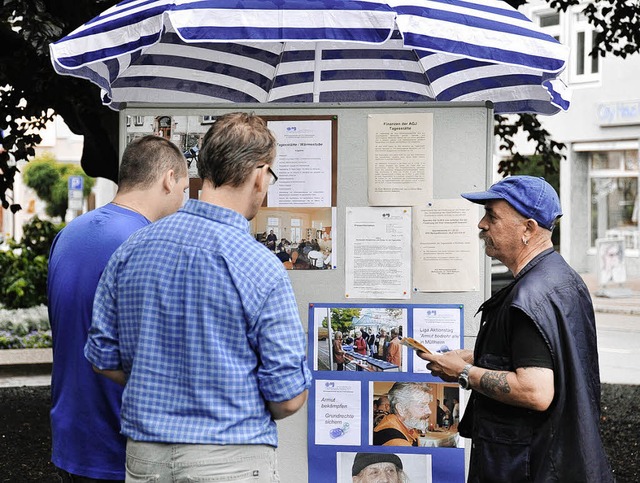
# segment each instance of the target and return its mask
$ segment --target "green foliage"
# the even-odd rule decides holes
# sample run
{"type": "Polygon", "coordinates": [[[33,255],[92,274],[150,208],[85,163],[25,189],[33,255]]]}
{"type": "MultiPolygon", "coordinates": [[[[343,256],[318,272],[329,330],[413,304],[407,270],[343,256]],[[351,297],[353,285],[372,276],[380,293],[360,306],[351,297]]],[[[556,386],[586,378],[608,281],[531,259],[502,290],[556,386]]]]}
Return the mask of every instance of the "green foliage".
{"type": "Polygon", "coordinates": [[[78,165],[64,163],[58,163],[52,155],[48,153],[34,159],[24,169],[23,178],[26,185],[34,190],[40,199],[47,203],[46,212],[49,216],[64,218],[68,205],[68,180],[70,176],[80,176],[84,177],[83,191],[84,197],[88,196],[95,182],[93,178],[88,177],[78,165]]]}
{"type": "Polygon", "coordinates": [[[44,304],[32,308],[8,310],[0,308],[0,349],[44,348],[52,347],[51,329],[48,318],[47,308],[44,304]]]}
{"type": "Polygon", "coordinates": [[[361,313],[361,309],[349,309],[333,308],[330,310],[331,318],[331,325],[333,331],[339,331],[343,333],[348,333],[353,327],[352,321],[354,317],[359,318],[361,313]]]}
{"type": "Polygon", "coordinates": [[[62,227],[62,225],[56,225],[45,220],[41,220],[37,217],[35,217],[23,226],[23,234],[21,244],[28,251],[36,256],[40,255],[44,256],[48,259],[49,254],[53,240],[62,227]]]}
{"type": "Polygon", "coordinates": [[[85,136],[82,164],[87,174],[95,177],[101,176],[117,182],[118,156],[118,114],[102,105],[98,87],[84,80],[55,73],[50,58],[49,45],[109,7],[116,4],[118,0],[98,0],[77,2],[73,0],[3,0],[0,4],[0,108],[0,130],[4,131],[4,138],[0,139],[0,199],[3,208],[10,208],[14,213],[22,208],[6,193],[12,190],[17,169],[16,161],[29,160],[35,155],[34,147],[42,141],[38,133],[56,114],[61,115],[72,131],[85,136]]]}
{"type": "Polygon", "coordinates": [[[23,171],[23,179],[26,185],[35,191],[38,197],[45,201],[49,201],[52,186],[56,184],[60,178],[60,171],[56,166],[56,162],[52,154],[46,153],[28,164],[23,171]]]}
{"type": "Polygon", "coordinates": [[[505,176],[515,174],[530,174],[523,171],[537,165],[542,172],[538,174],[548,179],[551,175],[559,173],[559,163],[565,157],[563,153],[565,145],[553,140],[549,132],[542,128],[537,116],[529,114],[521,114],[514,116],[495,115],[494,134],[499,138],[498,145],[499,150],[508,152],[509,157],[499,163],[498,172],[505,176]],[[520,131],[526,133],[527,140],[535,142],[535,151],[533,156],[525,156],[516,151],[514,137],[520,131]]]}
{"type": "Polygon", "coordinates": [[[0,349],[15,349],[38,348],[48,348],[52,347],[52,338],[50,330],[44,331],[32,331],[22,335],[6,331],[0,330],[0,349]]]}
{"type": "Polygon", "coordinates": [[[10,250],[0,251],[0,303],[9,308],[20,308],[31,307],[41,304],[46,304],[46,285],[48,269],[48,253],[55,236],[62,227],[35,217],[24,226],[25,235],[21,244],[11,240],[9,242],[10,250]]]}

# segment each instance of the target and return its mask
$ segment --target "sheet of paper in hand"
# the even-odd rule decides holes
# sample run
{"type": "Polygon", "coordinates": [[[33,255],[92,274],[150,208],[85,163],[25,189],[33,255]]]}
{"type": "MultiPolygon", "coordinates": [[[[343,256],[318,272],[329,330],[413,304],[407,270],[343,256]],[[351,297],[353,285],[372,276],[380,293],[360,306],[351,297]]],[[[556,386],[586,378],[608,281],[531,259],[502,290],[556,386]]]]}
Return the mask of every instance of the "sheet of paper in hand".
{"type": "Polygon", "coordinates": [[[421,344],[421,343],[414,339],[409,337],[405,337],[400,340],[401,344],[413,349],[413,350],[425,352],[429,354],[433,353],[421,344]]]}

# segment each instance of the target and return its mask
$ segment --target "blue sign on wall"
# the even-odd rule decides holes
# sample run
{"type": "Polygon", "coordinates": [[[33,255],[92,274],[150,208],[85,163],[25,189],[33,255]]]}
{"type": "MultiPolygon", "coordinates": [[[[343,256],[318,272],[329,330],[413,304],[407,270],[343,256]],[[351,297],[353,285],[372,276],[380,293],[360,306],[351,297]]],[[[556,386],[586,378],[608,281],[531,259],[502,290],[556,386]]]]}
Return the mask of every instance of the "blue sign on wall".
{"type": "Polygon", "coordinates": [[[70,176],[68,180],[68,189],[71,190],[75,190],[82,191],[83,189],[83,177],[81,176],[70,176]]]}

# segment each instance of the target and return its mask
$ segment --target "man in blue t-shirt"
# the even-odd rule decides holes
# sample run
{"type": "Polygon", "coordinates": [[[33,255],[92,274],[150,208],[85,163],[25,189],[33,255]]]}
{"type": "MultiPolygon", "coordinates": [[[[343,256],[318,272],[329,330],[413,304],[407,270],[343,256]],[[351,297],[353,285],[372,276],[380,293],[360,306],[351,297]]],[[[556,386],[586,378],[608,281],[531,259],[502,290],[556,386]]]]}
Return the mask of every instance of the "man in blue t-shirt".
{"type": "Polygon", "coordinates": [[[155,136],[145,136],[130,143],[125,150],[119,172],[118,190],[113,202],[74,219],[56,236],[50,253],[48,283],[48,307],[53,339],[52,405],[51,410],[52,444],[52,460],[63,482],[79,481],[88,482],[109,480],[125,481],[125,438],[120,435],[120,411],[122,392],[121,386],[95,373],[83,354],[91,319],[94,295],[101,275],[111,255],[132,233],[154,221],[175,212],[183,203],[185,189],[189,186],[186,160],[178,148],[168,140],[155,136]]]}

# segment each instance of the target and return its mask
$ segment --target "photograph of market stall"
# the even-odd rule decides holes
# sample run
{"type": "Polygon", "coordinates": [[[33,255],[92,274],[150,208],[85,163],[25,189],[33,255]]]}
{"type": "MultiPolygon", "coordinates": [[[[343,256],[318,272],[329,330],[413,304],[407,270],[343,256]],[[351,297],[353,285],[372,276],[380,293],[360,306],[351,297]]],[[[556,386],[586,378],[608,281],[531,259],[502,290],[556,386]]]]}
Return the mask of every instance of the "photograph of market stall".
{"type": "Polygon", "coordinates": [[[406,332],[407,312],[405,308],[391,307],[377,307],[355,308],[351,306],[347,308],[342,307],[324,308],[314,311],[314,323],[318,341],[315,360],[317,370],[352,371],[385,372],[402,372],[406,359],[406,349],[400,343],[401,337],[406,332]]]}

